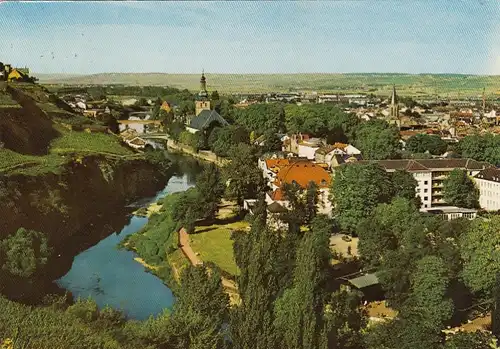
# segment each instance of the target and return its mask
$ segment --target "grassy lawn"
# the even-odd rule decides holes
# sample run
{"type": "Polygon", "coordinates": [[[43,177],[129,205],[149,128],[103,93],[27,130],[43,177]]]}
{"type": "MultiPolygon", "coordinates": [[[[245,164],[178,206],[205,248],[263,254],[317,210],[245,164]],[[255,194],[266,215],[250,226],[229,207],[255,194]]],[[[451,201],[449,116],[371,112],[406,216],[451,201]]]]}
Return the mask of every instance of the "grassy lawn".
{"type": "Polygon", "coordinates": [[[233,275],[239,275],[239,270],[234,260],[233,249],[233,242],[230,238],[231,232],[233,230],[240,230],[248,228],[248,223],[244,221],[239,221],[228,224],[222,225],[216,224],[209,226],[198,226],[195,230],[196,234],[190,234],[191,246],[194,252],[200,253],[199,258],[204,261],[210,261],[216,264],[222,269],[233,275]]]}

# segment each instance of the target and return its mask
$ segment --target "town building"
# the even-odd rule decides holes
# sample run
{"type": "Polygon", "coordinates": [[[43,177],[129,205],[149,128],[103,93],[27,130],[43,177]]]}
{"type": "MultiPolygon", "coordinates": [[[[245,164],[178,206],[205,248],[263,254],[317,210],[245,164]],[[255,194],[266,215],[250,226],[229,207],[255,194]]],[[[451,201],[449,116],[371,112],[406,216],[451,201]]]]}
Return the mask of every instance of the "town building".
{"type": "Polygon", "coordinates": [[[500,169],[494,167],[490,167],[481,171],[474,176],[474,181],[480,193],[479,202],[480,207],[488,211],[496,211],[500,210],[500,169]]]}
{"type": "Polygon", "coordinates": [[[229,124],[223,117],[214,110],[210,110],[210,101],[208,97],[208,93],[206,87],[206,78],[203,71],[200,81],[200,91],[196,97],[195,106],[195,115],[186,119],[186,130],[192,133],[202,132],[209,136],[212,129],[218,126],[219,127],[228,126],[229,124]]]}
{"type": "Polygon", "coordinates": [[[465,170],[469,176],[475,176],[481,171],[492,166],[485,162],[481,162],[470,159],[457,159],[451,158],[449,159],[430,159],[408,160],[390,160],[368,161],[359,161],[362,163],[376,162],[388,172],[394,172],[398,170],[403,170],[411,173],[417,182],[416,196],[420,197],[422,204],[422,208],[429,208],[443,206],[447,205],[443,198],[443,189],[444,181],[452,170],[457,169],[465,170]]]}
{"type": "Polygon", "coordinates": [[[441,218],[449,221],[455,219],[461,218],[465,218],[471,220],[477,217],[477,209],[462,208],[453,206],[440,206],[442,207],[426,208],[421,209],[421,213],[422,212],[435,215],[439,215],[441,218]]]}
{"type": "Polygon", "coordinates": [[[395,85],[394,84],[391,99],[391,100],[389,112],[388,118],[389,116],[389,123],[395,124],[399,129],[401,126],[401,120],[399,112],[399,104],[398,97],[396,91],[395,85]]]}
{"type": "Polygon", "coordinates": [[[331,174],[322,167],[308,160],[300,159],[302,160],[294,160],[287,162],[277,162],[272,163],[268,161],[269,168],[274,168],[275,173],[274,180],[270,185],[272,191],[266,194],[266,202],[269,204],[277,202],[285,208],[289,208],[289,204],[282,189],[285,184],[295,184],[305,190],[310,182],[314,182],[318,188],[319,193],[318,198],[319,203],[318,212],[322,214],[331,215],[332,211],[332,205],[329,199],[329,189],[331,181],[331,174]]]}
{"type": "Polygon", "coordinates": [[[0,81],[31,81],[34,79],[30,78],[30,72],[28,67],[23,68],[13,67],[9,64],[5,64],[1,62],[0,63],[0,81]]]}
{"type": "Polygon", "coordinates": [[[353,162],[357,161],[361,159],[361,153],[358,149],[353,146],[349,144],[339,143],[337,142],[332,145],[326,145],[321,147],[315,151],[314,158],[317,163],[324,163],[328,165],[328,168],[336,167],[343,163],[349,162],[353,162]]]}

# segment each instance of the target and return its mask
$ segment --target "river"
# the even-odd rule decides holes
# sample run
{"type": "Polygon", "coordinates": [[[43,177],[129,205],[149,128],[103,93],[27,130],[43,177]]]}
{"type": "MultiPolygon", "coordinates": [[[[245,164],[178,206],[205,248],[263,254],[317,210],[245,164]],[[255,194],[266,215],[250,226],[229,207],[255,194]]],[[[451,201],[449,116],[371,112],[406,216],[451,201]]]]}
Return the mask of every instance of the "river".
{"type": "MultiPolygon", "coordinates": [[[[125,237],[142,229],[148,223],[148,218],[132,215],[128,223],[121,230],[110,235],[91,247],[74,257],[72,266],[68,273],[56,281],[57,285],[71,292],[74,299],[91,297],[101,309],[107,305],[113,308],[120,309],[129,319],[143,320],[161,313],[166,308],[172,308],[174,297],[170,289],[157,277],[146,271],[144,267],[134,260],[136,253],[116,247],[125,237]]],[[[167,156],[175,161],[175,175],[171,177],[164,189],[157,193],[155,197],[143,199],[133,205],[139,207],[147,206],[172,193],[186,190],[194,185],[195,176],[200,170],[200,165],[188,159],[183,159],[170,154],[167,156]]]]}

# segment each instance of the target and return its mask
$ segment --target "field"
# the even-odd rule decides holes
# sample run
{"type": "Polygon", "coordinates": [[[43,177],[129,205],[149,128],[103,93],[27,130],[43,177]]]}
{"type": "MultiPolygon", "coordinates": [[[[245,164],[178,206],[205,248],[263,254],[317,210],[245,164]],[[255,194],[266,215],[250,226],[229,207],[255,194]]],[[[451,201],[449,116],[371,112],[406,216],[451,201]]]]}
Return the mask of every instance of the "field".
{"type": "Polygon", "coordinates": [[[56,139],[52,142],[50,152],[55,154],[74,153],[84,153],[82,154],[91,153],[108,155],[106,154],[121,155],[130,155],[134,153],[131,150],[121,145],[118,138],[111,135],[99,133],[92,133],[62,130],[61,130],[62,136],[56,139]]]}
{"type": "MultiPolygon", "coordinates": [[[[362,92],[388,95],[393,84],[397,85],[398,90],[401,95],[449,95],[450,97],[477,96],[485,87],[487,95],[500,97],[500,76],[488,76],[444,74],[340,74],[213,74],[207,73],[208,90],[217,90],[223,93],[255,93],[297,91],[339,92],[362,92]]],[[[110,74],[67,76],[39,75],[40,82],[53,84],[84,85],[119,84],[141,86],[168,86],[195,91],[199,89],[199,74],[129,73],[110,74]]]]}
{"type": "Polygon", "coordinates": [[[50,172],[56,173],[61,170],[63,164],[72,159],[64,155],[71,154],[79,154],[83,155],[98,154],[109,156],[125,156],[134,154],[132,151],[120,144],[118,138],[106,134],[69,131],[58,128],[62,135],[51,143],[49,154],[44,156],[36,156],[20,154],[7,149],[0,149],[0,172],[9,172],[10,174],[37,175],[50,172]]]}

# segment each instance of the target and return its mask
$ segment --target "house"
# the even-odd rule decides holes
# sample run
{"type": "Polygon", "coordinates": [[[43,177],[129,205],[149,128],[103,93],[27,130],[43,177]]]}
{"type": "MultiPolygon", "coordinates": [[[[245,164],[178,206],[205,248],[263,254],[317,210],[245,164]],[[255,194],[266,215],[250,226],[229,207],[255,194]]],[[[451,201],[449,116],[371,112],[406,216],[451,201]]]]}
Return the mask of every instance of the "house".
{"type": "Polygon", "coordinates": [[[431,214],[440,215],[444,219],[449,221],[455,219],[461,218],[465,218],[471,220],[477,218],[477,210],[475,209],[461,208],[453,206],[443,206],[436,208],[424,208],[419,211],[431,214]]]}
{"type": "MultiPolygon", "coordinates": [[[[288,230],[288,224],[282,219],[282,215],[288,211],[286,208],[275,201],[267,206],[266,210],[267,212],[267,225],[272,228],[278,230],[288,230]]],[[[245,199],[244,202],[243,208],[248,211],[252,215],[254,215],[255,206],[258,200],[252,199],[245,199]]]]}
{"type": "Polygon", "coordinates": [[[428,208],[442,206],[447,206],[443,198],[443,185],[444,181],[452,170],[459,169],[467,171],[469,176],[474,176],[483,170],[491,167],[490,163],[476,161],[472,159],[465,159],[447,158],[445,159],[429,159],[407,160],[389,160],[369,161],[361,160],[360,163],[376,163],[383,167],[388,172],[394,172],[397,170],[403,170],[411,173],[417,182],[416,196],[420,197],[422,204],[422,208],[428,208]]]}
{"type": "Polygon", "coordinates": [[[330,168],[338,166],[343,163],[350,161],[356,161],[360,159],[361,152],[353,146],[348,144],[338,143],[334,143],[336,144],[323,146],[316,150],[314,158],[316,162],[321,163],[327,164],[330,168]]]}
{"type": "Polygon", "coordinates": [[[276,202],[288,209],[289,204],[285,197],[282,187],[286,184],[296,184],[301,188],[305,190],[310,182],[314,182],[317,186],[319,190],[319,195],[318,199],[319,203],[318,212],[324,214],[331,215],[332,209],[332,205],[329,199],[329,188],[331,181],[331,176],[324,168],[308,160],[300,160],[296,161],[292,161],[278,170],[274,181],[271,185],[272,191],[266,194],[266,200],[269,204],[276,202]]]}
{"type": "Polygon", "coordinates": [[[296,154],[300,157],[305,157],[313,161],[316,150],[323,146],[323,141],[318,138],[312,138],[306,134],[296,134],[284,140],[282,150],[296,154]]]}
{"type": "Polygon", "coordinates": [[[160,110],[163,110],[168,113],[171,112],[172,108],[172,107],[168,102],[164,101],[160,107],[160,110]]]}
{"type": "Polygon", "coordinates": [[[500,169],[492,167],[483,170],[476,174],[473,179],[475,183],[479,190],[480,195],[479,200],[480,207],[488,211],[496,211],[500,210],[500,169]]]}
{"type": "Polygon", "coordinates": [[[258,166],[262,169],[264,177],[271,186],[276,179],[276,177],[280,169],[289,165],[290,163],[290,159],[284,159],[274,158],[272,159],[264,159],[266,160],[259,159],[258,166]]]}
{"type": "Polygon", "coordinates": [[[309,141],[310,138],[308,134],[304,134],[298,133],[300,134],[296,134],[289,136],[287,136],[283,138],[283,146],[282,150],[296,154],[300,153],[299,152],[299,143],[305,142],[309,141]]]}

